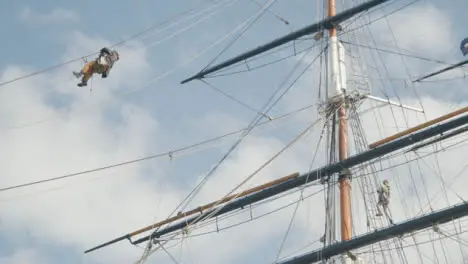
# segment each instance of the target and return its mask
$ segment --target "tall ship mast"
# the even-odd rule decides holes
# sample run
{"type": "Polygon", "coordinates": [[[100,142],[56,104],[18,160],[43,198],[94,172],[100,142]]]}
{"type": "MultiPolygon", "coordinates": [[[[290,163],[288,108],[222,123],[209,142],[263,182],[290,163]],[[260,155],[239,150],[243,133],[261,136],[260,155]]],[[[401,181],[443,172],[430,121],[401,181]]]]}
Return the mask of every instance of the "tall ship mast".
{"type": "MultiPolygon", "coordinates": [[[[306,173],[295,173],[241,192],[229,194],[221,199],[186,212],[182,212],[165,220],[138,230],[88,250],[89,253],[128,238],[134,244],[148,243],[144,255],[140,261],[144,261],[154,251],[163,249],[162,242],[164,237],[174,234],[187,234],[192,227],[231,213],[262,202],[294,189],[319,183],[325,187],[326,211],[324,234],[319,239],[323,247],[275,263],[368,263],[407,263],[402,241],[403,236],[413,237],[413,243],[419,243],[411,234],[432,228],[431,232],[440,235],[439,225],[468,215],[468,207],[463,204],[403,221],[395,221],[386,205],[385,196],[377,191],[394,180],[368,176],[378,174],[377,164],[395,153],[405,153],[443,141],[445,137],[452,137],[464,132],[468,118],[465,114],[467,109],[463,108],[391,135],[371,144],[366,143],[363,134],[364,130],[376,128],[363,128],[359,120],[358,108],[365,101],[380,103],[385,107],[395,108],[416,113],[422,113],[424,109],[374,95],[370,91],[365,62],[356,47],[367,45],[355,43],[346,50],[345,45],[353,40],[359,42],[351,32],[343,42],[340,32],[346,34],[343,25],[365,13],[374,10],[391,1],[383,0],[369,0],[338,13],[336,0],[325,0],[327,15],[323,20],[300,29],[218,64],[208,67],[181,82],[186,84],[196,80],[203,80],[213,74],[231,67],[279,47],[306,37],[316,40],[316,45],[321,47],[318,57],[325,59],[318,78],[325,77],[319,85],[325,90],[320,96],[318,107],[323,127],[322,135],[326,138],[326,153],[318,154],[327,156],[328,165],[306,173]],[[363,203],[367,232],[357,235],[353,227],[357,225],[352,211],[353,199],[360,197],[352,193],[353,188],[359,187],[363,203]],[[349,143],[352,139],[358,152],[350,157],[349,143]],[[137,236],[149,230],[151,234],[132,240],[137,236]],[[362,248],[370,248],[373,252],[366,254],[362,252],[362,248]],[[355,77],[350,83],[349,74],[355,77]],[[355,123],[350,126],[350,119],[355,123]],[[355,135],[349,133],[350,129],[355,135]]],[[[435,75],[433,74],[413,81],[417,82],[435,75]]],[[[463,62],[450,67],[450,69],[460,67],[463,62]]]]}
{"type": "MultiPolygon", "coordinates": [[[[180,80],[180,89],[190,89],[197,85],[207,86],[256,114],[245,128],[168,152],[69,175],[1,188],[5,191],[54,181],[164,156],[175,159],[178,153],[234,135],[238,137],[217,162],[199,180],[192,190],[170,214],[133,230],[128,230],[92,245],[83,252],[85,258],[101,252],[109,252],[126,243],[129,248],[139,248],[137,263],[195,263],[194,259],[176,255],[187,240],[209,241],[214,237],[226,243],[242,226],[257,223],[254,231],[271,233],[272,243],[265,246],[264,258],[247,261],[253,263],[298,264],[319,263],[359,264],[376,263],[465,263],[467,256],[468,205],[454,183],[465,175],[467,166],[461,167],[464,157],[447,158],[443,155],[464,144],[468,129],[468,107],[461,104],[445,109],[443,114],[435,114],[421,103],[420,94],[435,81],[443,82],[439,75],[465,71],[468,64],[468,37],[453,45],[461,60],[452,62],[437,60],[401,48],[387,18],[420,1],[393,0],[317,1],[315,21],[300,28],[292,28],[286,33],[253,48],[221,60],[221,56],[263,15],[267,13],[289,26],[288,20],[270,9],[276,0],[253,1],[259,6],[256,14],[238,26],[233,32],[241,32],[235,37],[231,31],[221,39],[232,39],[203,69],[180,80]],[[253,161],[255,169],[235,167],[239,177],[229,191],[217,190],[216,182],[206,187],[212,177],[234,152],[241,157],[243,152],[238,152],[246,138],[261,126],[268,126],[280,134],[273,122],[299,113],[299,121],[287,125],[289,140],[270,156],[261,155],[253,161]],[[235,82],[240,88],[239,94],[253,93],[246,78],[254,78],[257,70],[267,72],[270,66],[281,62],[286,58],[295,58],[297,63],[278,86],[270,89],[271,94],[263,106],[251,106],[215,85],[213,79],[220,83],[235,82]],[[299,83],[308,91],[291,100],[297,108],[280,115],[275,107],[299,83]],[[396,49],[379,44],[369,27],[379,22],[382,29],[388,29],[388,43],[395,43],[396,49]],[[301,167],[291,171],[280,158],[295,150],[309,162],[297,162],[301,167]],[[194,206],[193,202],[202,188],[214,188],[210,199],[194,206]],[[410,64],[414,61],[432,65],[432,71],[415,73],[418,67],[410,64]],[[390,64],[405,77],[394,77],[389,70],[390,64]],[[269,167],[276,162],[287,168],[287,172],[269,167]],[[285,48],[293,49],[293,54],[267,61],[273,57],[286,54],[285,48]],[[442,170],[441,166],[453,163],[454,171],[442,170]],[[307,151],[294,149],[299,144],[307,145],[307,151]],[[288,217],[276,217],[283,209],[288,217]],[[295,126],[306,123],[298,132],[295,126]],[[223,237],[224,231],[232,233],[223,237]]],[[[236,238],[247,245],[255,245],[257,233],[250,233],[246,236],[236,238]]],[[[258,140],[255,144],[265,145],[278,143],[258,140]]],[[[228,5],[229,1],[214,1],[213,5],[228,5]]],[[[280,78],[272,75],[265,83],[272,83],[280,78]]],[[[203,248],[203,242],[199,242],[197,249],[203,248]]],[[[466,86],[466,80],[459,78],[466,86]]]]}
{"type": "MultiPolygon", "coordinates": [[[[355,43],[346,50],[345,45],[353,39],[358,42],[351,32],[345,41],[340,33],[347,33],[343,25],[365,13],[374,10],[391,1],[385,0],[369,0],[337,13],[338,2],[334,0],[325,0],[327,16],[322,20],[283,36],[218,64],[208,67],[181,82],[184,86],[195,80],[203,80],[209,76],[261,55],[286,44],[308,37],[316,41],[315,45],[321,47],[318,58],[324,59],[318,78],[324,77],[319,85],[325,90],[319,97],[318,108],[323,127],[322,134],[326,140],[325,152],[318,154],[327,157],[328,164],[320,168],[304,173],[294,173],[241,192],[232,192],[220,199],[185,212],[181,212],[163,221],[148,226],[87,250],[87,254],[127,239],[134,245],[146,243],[146,250],[139,262],[143,262],[155,251],[165,251],[163,244],[179,235],[187,235],[194,226],[212,223],[216,219],[247,208],[292,190],[318,184],[324,186],[325,208],[325,227],[323,235],[318,240],[323,244],[321,248],[281,260],[276,259],[276,263],[407,263],[402,237],[412,237],[414,244],[418,243],[413,233],[424,231],[439,235],[443,234],[439,225],[468,215],[468,205],[461,204],[414,218],[396,221],[385,204],[385,196],[377,191],[394,180],[368,176],[378,174],[378,165],[396,153],[405,153],[439,143],[445,139],[459,135],[466,130],[468,119],[466,107],[398,132],[371,144],[366,143],[363,137],[364,130],[376,128],[365,128],[360,124],[358,107],[365,101],[380,103],[385,107],[394,107],[416,113],[422,113],[424,109],[374,95],[370,92],[366,66],[357,47],[367,45],[355,43]],[[353,195],[353,184],[360,189],[360,196],[364,210],[367,232],[357,235],[353,227],[357,225],[351,208],[357,195],[353,195]],[[350,156],[349,141],[353,141],[357,152],[350,156]],[[150,233],[134,240],[134,238],[146,232],[150,233]],[[371,250],[368,254],[362,251],[363,247],[371,250]],[[348,78],[350,74],[355,77],[352,81],[348,78]],[[350,130],[356,134],[350,134],[350,130]]],[[[431,74],[414,81],[417,82],[435,75],[431,74]]],[[[460,63],[453,65],[450,69],[465,65],[460,63]]]]}

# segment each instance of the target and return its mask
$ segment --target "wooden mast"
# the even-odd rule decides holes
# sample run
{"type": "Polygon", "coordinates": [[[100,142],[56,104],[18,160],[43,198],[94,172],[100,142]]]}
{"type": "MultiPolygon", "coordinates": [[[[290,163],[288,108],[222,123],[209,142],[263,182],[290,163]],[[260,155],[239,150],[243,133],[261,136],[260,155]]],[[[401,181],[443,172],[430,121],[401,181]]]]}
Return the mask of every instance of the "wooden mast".
{"type": "MultiPolygon", "coordinates": [[[[340,200],[341,235],[341,239],[342,241],[351,239],[352,230],[351,219],[350,183],[349,177],[346,173],[342,173],[339,178],[340,200]]],[[[341,96],[342,100],[338,112],[339,123],[338,126],[338,135],[339,139],[338,144],[339,158],[340,162],[348,158],[348,137],[347,126],[348,126],[346,109],[344,103],[345,98],[341,96]]],[[[332,61],[331,59],[332,67],[332,74],[337,74],[335,70],[339,68],[338,59],[335,55],[339,55],[335,51],[338,49],[337,32],[336,27],[331,27],[329,31],[330,44],[335,47],[331,47],[332,53],[332,61]]],[[[332,17],[336,15],[336,4],[335,0],[328,0],[328,16],[332,17]]],[[[340,85],[341,81],[337,81],[336,85],[340,85]]],[[[338,75],[339,77],[339,69],[338,71],[338,75]]]]}

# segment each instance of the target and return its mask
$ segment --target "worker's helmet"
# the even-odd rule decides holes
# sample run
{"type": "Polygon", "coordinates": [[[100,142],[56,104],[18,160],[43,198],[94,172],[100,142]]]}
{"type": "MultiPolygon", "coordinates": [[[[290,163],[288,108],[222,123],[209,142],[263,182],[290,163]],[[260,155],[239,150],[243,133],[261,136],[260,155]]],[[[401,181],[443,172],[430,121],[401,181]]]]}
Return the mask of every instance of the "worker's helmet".
{"type": "Polygon", "coordinates": [[[389,181],[385,179],[383,182],[383,184],[388,186],[389,185],[389,181]]]}
{"type": "Polygon", "coordinates": [[[109,48],[105,47],[103,47],[100,51],[101,54],[104,54],[111,55],[111,52],[109,48]]]}

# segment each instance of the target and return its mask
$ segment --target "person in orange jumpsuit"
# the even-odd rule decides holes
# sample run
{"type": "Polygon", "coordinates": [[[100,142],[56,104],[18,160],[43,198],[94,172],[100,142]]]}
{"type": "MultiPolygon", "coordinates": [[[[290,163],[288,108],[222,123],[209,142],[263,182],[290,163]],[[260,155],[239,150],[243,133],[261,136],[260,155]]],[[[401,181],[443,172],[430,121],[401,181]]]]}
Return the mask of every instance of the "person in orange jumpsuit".
{"type": "Polygon", "coordinates": [[[107,48],[102,48],[98,57],[94,60],[89,62],[84,66],[80,72],[73,72],[76,78],[82,77],[82,81],[76,85],[80,87],[87,86],[87,81],[91,78],[93,74],[101,74],[102,78],[107,78],[108,75],[115,62],[119,61],[119,55],[117,51],[112,51],[107,48]]]}

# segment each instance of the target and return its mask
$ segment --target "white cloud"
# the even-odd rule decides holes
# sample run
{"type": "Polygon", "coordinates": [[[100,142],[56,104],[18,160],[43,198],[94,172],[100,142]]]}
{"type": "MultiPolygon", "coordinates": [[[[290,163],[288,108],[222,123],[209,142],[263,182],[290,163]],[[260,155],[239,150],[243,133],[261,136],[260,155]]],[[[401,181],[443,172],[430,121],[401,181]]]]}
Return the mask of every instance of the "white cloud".
{"type": "MultiPolygon", "coordinates": [[[[81,67],[78,63],[65,69],[22,81],[3,88],[1,99],[2,123],[13,124],[50,115],[61,111],[60,107],[49,104],[65,96],[69,102],[66,106],[67,112],[45,126],[38,126],[13,132],[4,131],[0,137],[2,148],[2,173],[11,177],[2,177],[1,186],[8,186],[47,178],[100,166],[137,157],[151,151],[158,145],[157,136],[160,130],[158,123],[143,109],[135,105],[118,101],[110,88],[128,85],[128,81],[118,81],[123,69],[134,78],[143,80],[144,76],[138,75],[138,70],[147,66],[144,50],[135,51],[124,46],[120,52],[126,55],[124,62],[117,66],[106,82],[94,82],[95,88],[91,95],[88,90],[76,87],[76,80],[64,76],[71,76],[71,67],[81,67]],[[115,120],[108,120],[109,113],[115,116],[115,120]]],[[[79,250],[113,236],[124,230],[130,230],[145,224],[154,217],[153,202],[160,198],[158,176],[162,178],[163,173],[156,167],[154,161],[89,175],[82,179],[74,179],[2,193],[0,199],[12,199],[0,205],[4,211],[2,215],[2,228],[19,231],[29,226],[34,237],[43,237],[55,244],[63,243],[77,247],[79,250]],[[40,191],[63,186],[67,188],[34,195],[40,191]],[[23,199],[13,199],[20,194],[34,194],[23,199]],[[101,179],[87,182],[97,177],[101,179]]],[[[11,67],[3,73],[2,80],[9,79],[20,74],[22,70],[11,67]]],[[[92,39],[81,39],[82,44],[97,47],[92,39]]],[[[167,194],[164,198],[171,206],[171,189],[166,189],[167,194]]]]}
{"type": "MultiPolygon", "coordinates": [[[[462,56],[459,47],[460,40],[454,30],[454,14],[447,12],[430,3],[421,3],[404,9],[384,19],[380,20],[371,26],[371,33],[366,32],[358,36],[362,39],[361,45],[368,45],[383,49],[388,49],[403,53],[451,63],[455,63],[462,60],[462,56]]],[[[375,78],[373,90],[377,92],[383,91],[377,78],[396,78],[391,82],[392,87],[386,82],[386,92],[392,94],[396,89],[401,96],[409,93],[411,85],[402,81],[402,78],[410,78],[414,80],[418,77],[440,70],[448,65],[413,58],[380,52],[380,55],[366,56],[368,63],[380,65],[380,72],[370,69],[371,78],[375,78]],[[383,63],[380,58],[384,59],[383,63]],[[383,68],[387,68],[388,72],[383,68]]],[[[443,91],[436,85],[426,84],[423,88],[420,84],[416,84],[417,88],[434,96],[438,97],[456,99],[456,94],[465,91],[458,79],[453,82],[446,82],[445,85],[451,85],[450,92],[443,91]]],[[[462,69],[456,69],[430,78],[425,81],[455,78],[464,76],[462,69]]],[[[363,49],[365,54],[370,50],[363,49]]]]}
{"type": "Polygon", "coordinates": [[[60,23],[67,22],[76,22],[80,19],[77,13],[73,11],[57,7],[48,12],[41,13],[41,12],[33,10],[29,7],[24,7],[20,12],[18,16],[20,20],[31,23],[50,24],[60,23]]]}
{"type": "MultiPolygon", "coordinates": [[[[170,134],[153,119],[146,110],[124,101],[117,100],[115,93],[123,90],[134,81],[139,79],[144,83],[148,64],[144,49],[124,47],[119,49],[123,56],[107,80],[93,79],[94,88],[91,94],[85,89],[78,88],[70,72],[83,65],[79,62],[60,70],[18,82],[3,88],[0,107],[2,114],[1,123],[7,127],[59,113],[58,117],[48,124],[15,131],[2,131],[0,138],[2,147],[0,168],[2,175],[9,175],[0,179],[0,186],[9,186],[75,172],[141,156],[158,148],[158,134],[170,134]],[[63,98],[67,99],[65,108],[56,103],[63,98]],[[108,119],[109,113],[117,118],[108,119]]],[[[80,251],[99,243],[151,223],[157,214],[159,220],[169,213],[188,191],[168,182],[163,163],[148,162],[95,173],[84,177],[4,192],[0,194],[2,213],[2,229],[20,233],[27,226],[32,237],[39,237],[51,245],[69,245],[80,251]]],[[[210,201],[224,194],[242,179],[255,170],[257,166],[279,150],[283,143],[272,137],[255,137],[248,140],[240,151],[233,155],[202,191],[196,201],[210,201]]],[[[210,256],[211,263],[220,263],[221,259],[233,259],[239,249],[237,245],[254,227],[259,233],[244,249],[249,253],[254,246],[274,234],[267,232],[271,227],[258,222],[240,232],[233,229],[233,240],[227,240],[222,236],[214,240],[208,237],[193,245],[200,248],[206,243],[216,246],[219,253],[210,256]]],[[[88,259],[125,263],[136,258],[142,252],[124,242],[84,257],[88,259]],[[112,253],[119,250],[119,257],[112,253]]],[[[296,155],[289,153],[279,163],[269,167],[252,181],[257,183],[290,173],[298,165],[286,160],[294,160],[296,155]]],[[[75,57],[77,50],[97,50],[108,43],[104,40],[95,40],[78,33],[73,40],[66,57],[75,57]]],[[[7,80],[22,74],[25,70],[11,66],[2,75],[1,80],[7,80]]],[[[287,219],[273,217],[270,223],[279,222],[282,227],[287,219]]],[[[200,250],[199,258],[207,256],[200,250]]]]}
{"type": "Polygon", "coordinates": [[[40,254],[40,253],[33,249],[21,249],[17,251],[15,251],[12,255],[5,257],[0,257],[0,263],[17,264],[27,264],[31,263],[44,264],[49,262],[44,257],[44,256],[40,254]]]}
{"type": "Polygon", "coordinates": [[[448,51],[452,51],[455,45],[458,49],[459,40],[455,39],[455,35],[452,30],[453,26],[450,14],[439,9],[434,5],[430,3],[424,3],[409,7],[393,15],[388,19],[389,25],[383,20],[379,25],[384,34],[378,34],[383,43],[394,43],[392,33],[393,33],[400,47],[414,51],[420,54],[427,54],[437,58],[442,55],[446,55],[448,51]],[[392,32],[387,28],[391,26],[392,32]]]}
{"type": "MultiPolygon", "coordinates": [[[[67,112],[47,125],[9,132],[0,132],[0,175],[0,186],[7,186],[87,169],[141,156],[158,148],[162,143],[158,139],[173,133],[160,125],[147,110],[117,98],[117,94],[136,82],[144,83],[151,68],[144,49],[136,43],[119,49],[122,57],[108,79],[103,80],[98,77],[93,78],[94,92],[78,88],[70,72],[80,67],[83,63],[76,63],[58,71],[18,82],[4,88],[0,96],[0,124],[9,126],[62,112],[64,107],[67,112]],[[65,107],[49,104],[60,99],[67,102],[65,107]]],[[[80,251],[151,223],[156,218],[163,219],[189,191],[171,180],[168,167],[163,162],[149,161],[142,163],[100,172],[80,178],[0,193],[2,216],[0,229],[20,232],[28,227],[33,237],[40,237],[50,245],[68,245],[80,251]],[[22,194],[31,195],[20,199],[22,194]],[[45,192],[55,187],[60,189],[45,192]]],[[[255,255],[265,263],[274,259],[293,211],[293,206],[282,213],[273,214],[266,218],[216,234],[184,240],[183,257],[188,260],[192,259],[206,263],[241,263],[246,255],[255,255]]],[[[191,204],[191,208],[224,195],[285,145],[286,139],[265,134],[278,127],[267,125],[268,129],[256,132],[246,140],[220,168],[191,204]]],[[[301,141],[258,175],[242,189],[253,184],[258,184],[290,173],[307,170],[320,132],[318,127],[306,140],[301,141]]],[[[293,230],[293,235],[288,238],[284,253],[304,245],[306,241],[315,240],[322,234],[324,225],[323,195],[318,195],[300,205],[293,230]]],[[[108,248],[83,256],[84,261],[93,260],[99,263],[127,263],[135,260],[142,252],[124,241],[108,248]]],[[[370,142],[390,134],[394,112],[385,107],[376,121],[371,114],[364,116],[363,124],[370,142]],[[385,134],[369,129],[377,124],[385,125],[385,134]]],[[[109,44],[105,39],[94,39],[77,32],[71,40],[66,57],[75,57],[80,54],[95,51],[109,44]]],[[[406,218],[398,206],[414,192],[406,169],[392,176],[384,173],[381,177],[390,177],[393,185],[398,178],[402,185],[403,196],[394,194],[395,218],[399,220],[406,218]]],[[[222,132],[243,126],[237,118],[218,113],[203,118],[201,123],[216,126],[211,130],[222,132]]],[[[287,100],[285,108],[292,110],[313,100],[316,93],[310,95],[311,83],[307,83],[299,91],[287,100]]],[[[423,97],[422,100],[430,119],[454,109],[456,105],[423,97]]],[[[453,173],[450,161],[463,164],[463,150],[440,156],[443,172],[453,173]]],[[[254,217],[297,198],[297,194],[253,210],[254,217]]],[[[365,219],[361,206],[356,214],[356,230],[365,231],[365,219]]],[[[12,66],[3,73],[2,81],[18,75],[24,70],[12,66]]],[[[423,120],[414,116],[407,125],[397,112],[397,126],[415,125],[423,120]]],[[[250,217],[249,211],[236,218],[218,223],[222,227],[250,217]]],[[[440,186],[432,175],[429,190],[431,196],[440,186]]],[[[38,251],[19,250],[14,254],[27,258],[38,251]]],[[[209,167],[202,172],[186,169],[192,179],[207,172],[209,167]]],[[[302,128],[298,126],[285,133],[289,139],[302,128]]],[[[465,185],[461,182],[453,187],[461,195],[465,185]]],[[[161,252],[155,258],[169,263],[168,257],[161,252]]],[[[354,187],[355,200],[362,199],[359,188],[354,187]]],[[[417,198],[405,200],[411,207],[417,205],[417,198]]],[[[314,167],[323,164],[324,156],[319,155],[314,167]]],[[[309,123],[312,118],[308,116],[300,120],[302,124],[309,123]]],[[[179,258],[180,246],[170,251],[179,258]]],[[[320,187],[308,188],[307,193],[317,191],[320,187]]],[[[177,158],[172,166],[179,165],[177,158]]],[[[201,124],[189,125],[198,128],[201,124]]]]}

